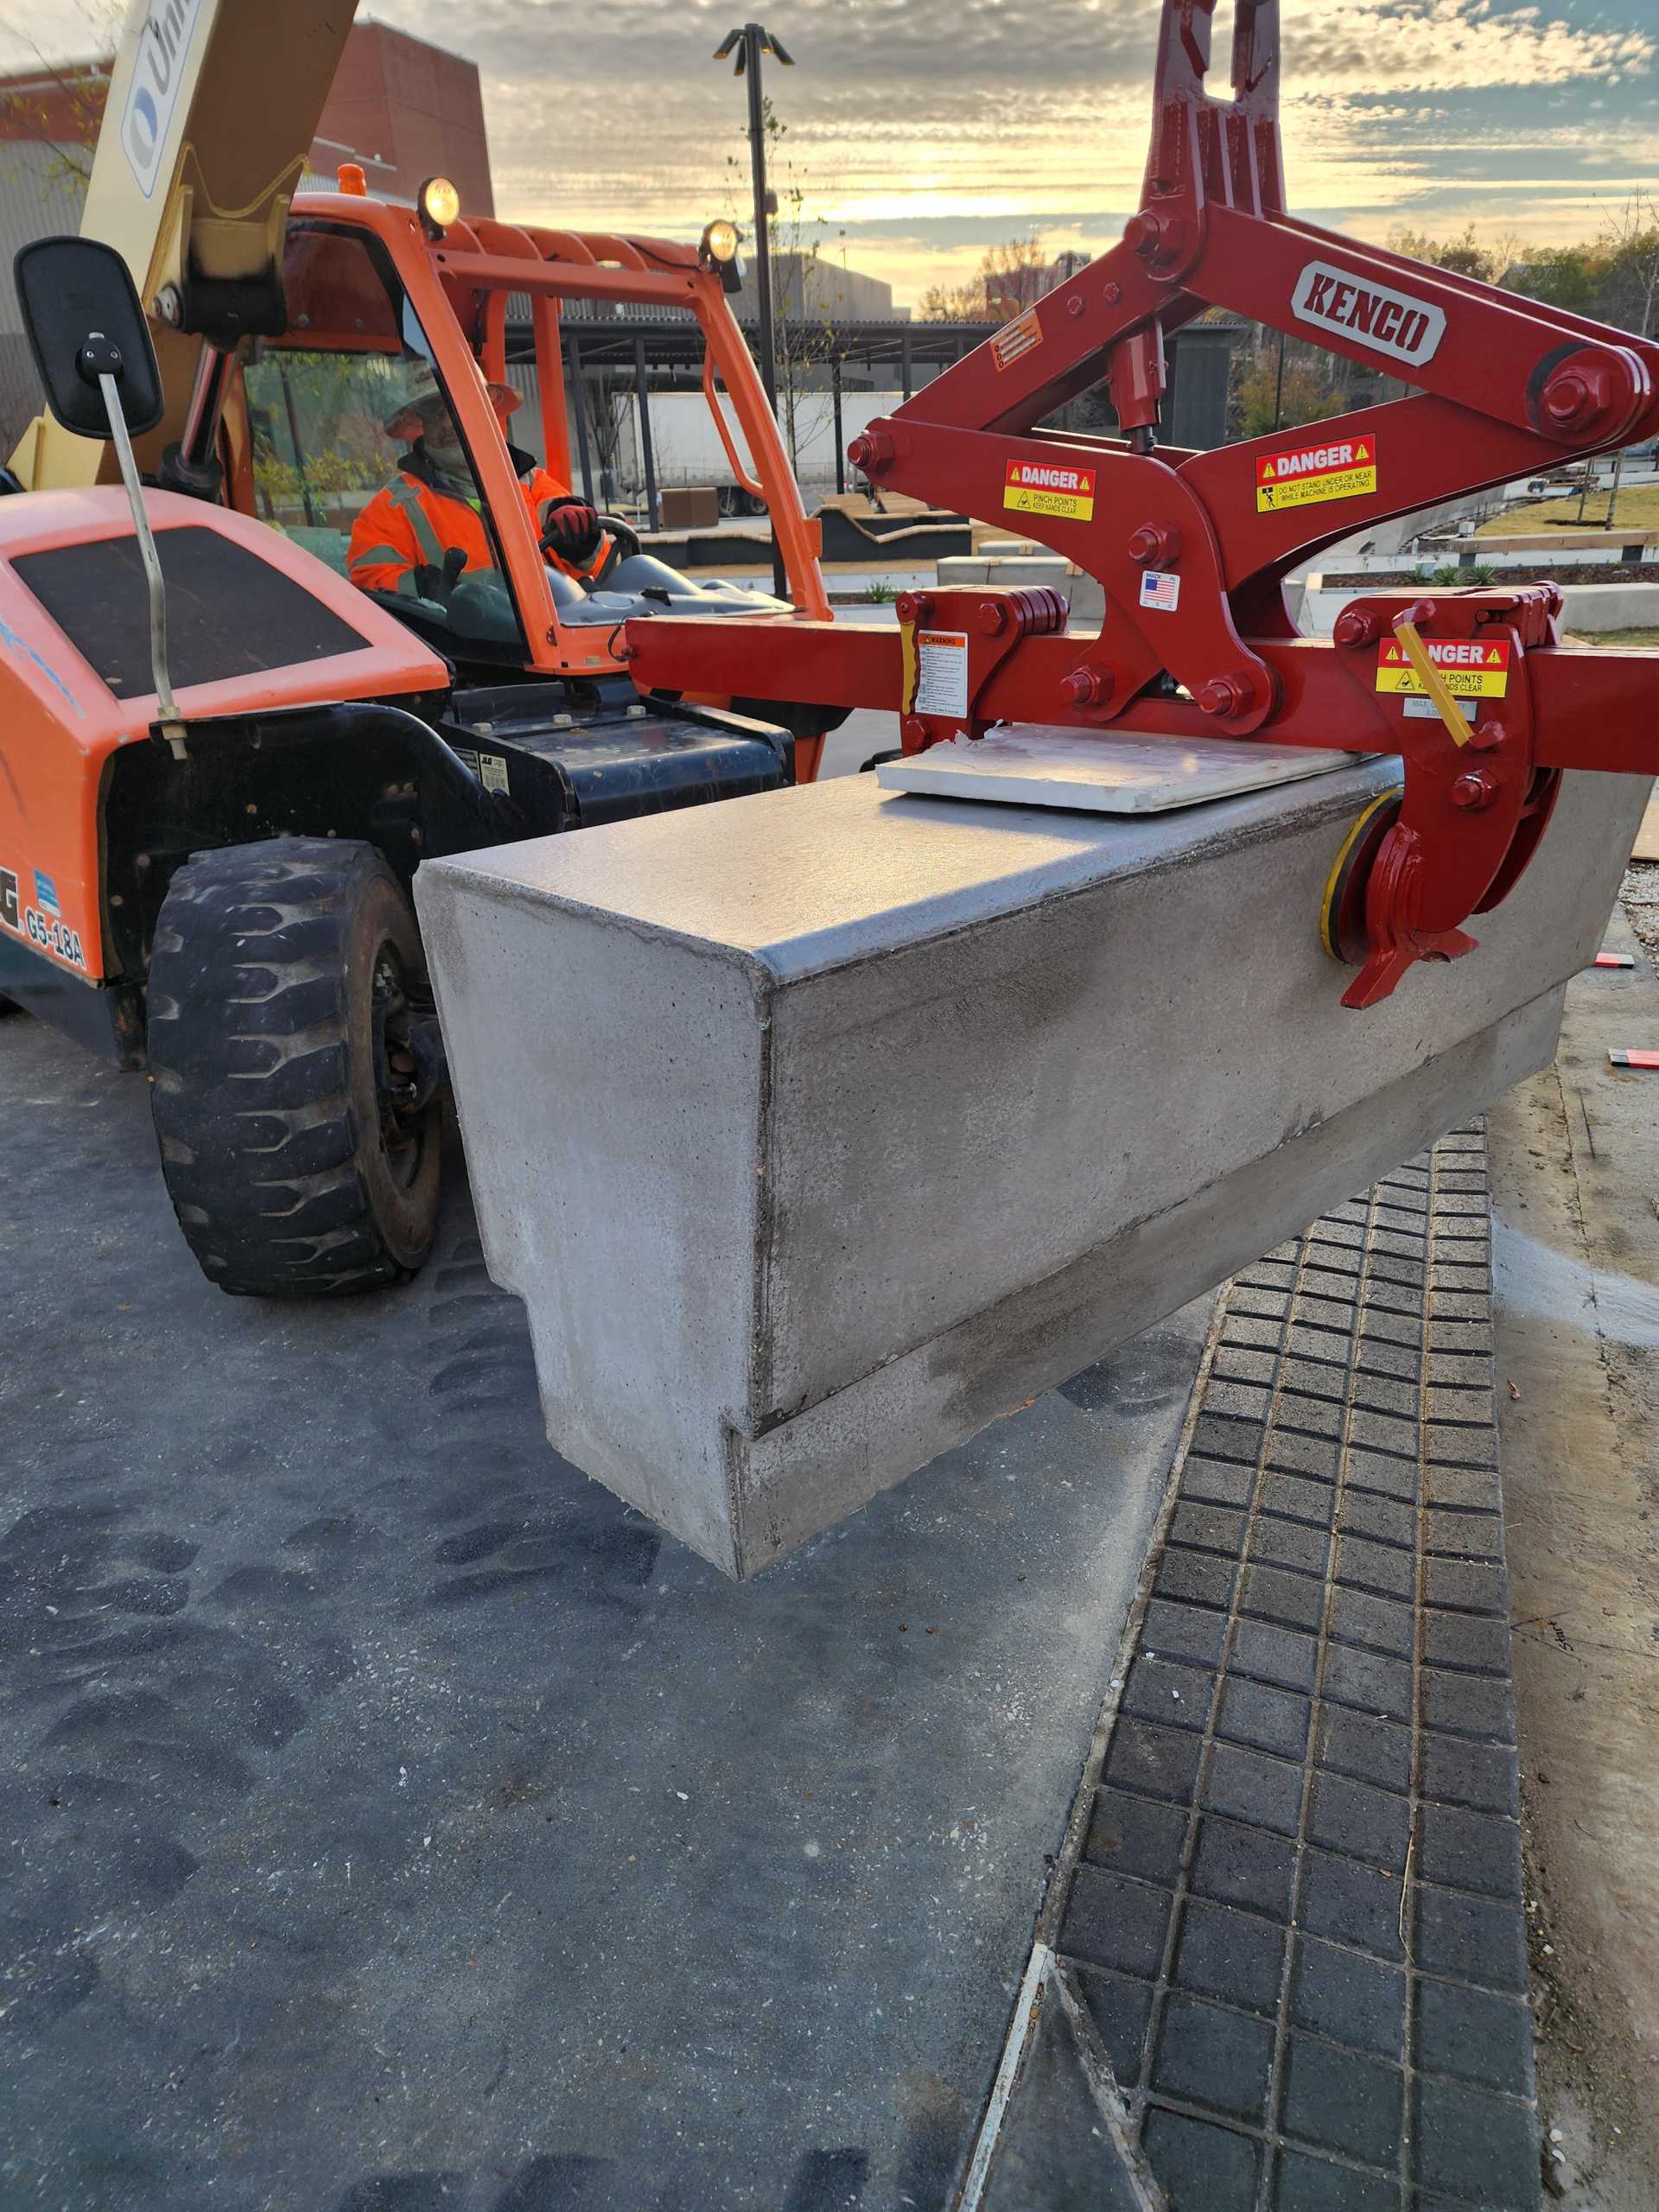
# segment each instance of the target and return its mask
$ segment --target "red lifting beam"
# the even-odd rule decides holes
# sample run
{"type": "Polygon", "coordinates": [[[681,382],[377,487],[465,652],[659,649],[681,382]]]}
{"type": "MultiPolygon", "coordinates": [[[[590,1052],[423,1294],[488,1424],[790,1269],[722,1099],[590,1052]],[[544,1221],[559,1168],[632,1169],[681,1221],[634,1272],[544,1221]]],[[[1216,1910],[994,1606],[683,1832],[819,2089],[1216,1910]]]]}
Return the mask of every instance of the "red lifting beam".
{"type": "Polygon", "coordinates": [[[904,594],[898,632],[789,619],[706,624],[661,617],[629,624],[632,668],[639,687],[895,710],[907,752],[1015,721],[1185,737],[1198,734],[1401,754],[1405,773],[1400,806],[1370,825],[1343,917],[1326,916],[1326,943],[1361,969],[1344,1002],[1362,1007],[1387,994],[1416,958],[1459,957],[1476,943],[1461,925],[1507,894],[1543,835],[1564,769],[1659,773],[1659,656],[1563,649],[1554,587],[1365,596],[1344,609],[1331,642],[1299,638],[1285,608],[1284,576],[1326,546],[1372,524],[1659,434],[1659,345],[1302,222],[1285,213],[1278,135],[1278,0],[1236,0],[1230,99],[1205,93],[1214,0],[1163,0],[1152,143],[1141,205],[1122,241],[852,442],[849,457],[874,483],[985,518],[1007,519],[1100,581],[1106,608],[1098,635],[1075,632],[1034,594],[976,588],[904,594]],[[1408,382],[1414,397],[1205,454],[1158,444],[1164,335],[1215,305],[1408,382]],[[931,626],[969,637],[967,715],[925,712],[917,692],[931,626]],[[1043,431],[1040,423],[1065,401],[1104,382],[1126,435],[1112,440],[1043,431]]]}

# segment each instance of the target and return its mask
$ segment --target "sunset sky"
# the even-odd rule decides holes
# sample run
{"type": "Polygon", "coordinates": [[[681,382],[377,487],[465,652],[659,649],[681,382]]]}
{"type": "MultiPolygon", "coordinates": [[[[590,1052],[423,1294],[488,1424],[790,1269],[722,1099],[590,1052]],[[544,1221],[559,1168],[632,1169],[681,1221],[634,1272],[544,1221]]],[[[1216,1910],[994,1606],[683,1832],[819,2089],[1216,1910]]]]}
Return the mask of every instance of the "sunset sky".
{"type": "MultiPolygon", "coordinates": [[[[808,234],[915,302],[926,284],[966,276],[988,245],[1035,229],[1049,250],[1111,243],[1135,203],[1146,142],[1156,0],[779,0],[769,20],[799,65],[768,82],[788,131],[779,182],[804,189],[808,234]]],[[[1637,187],[1659,190],[1659,0],[1284,0],[1284,124],[1291,201],[1299,213],[1378,238],[1396,221],[1442,234],[1472,221],[1482,234],[1547,245],[1588,236],[1637,187]]],[[[710,213],[739,208],[748,188],[727,165],[744,155],[742,87],[709,58],[734,16],[696,0],[378,0],[372,14],[474,57],[482,72],[499,213],[691,237],[710,213]]],[[[0,50],[27,60],[21,10],[0,4],[0,50]]],[[[64,51],[96,46],[66,14],[59,39],[64,51]]],[[[88,0],[82,20],[95,24],[105,12],[88,0]]]]}

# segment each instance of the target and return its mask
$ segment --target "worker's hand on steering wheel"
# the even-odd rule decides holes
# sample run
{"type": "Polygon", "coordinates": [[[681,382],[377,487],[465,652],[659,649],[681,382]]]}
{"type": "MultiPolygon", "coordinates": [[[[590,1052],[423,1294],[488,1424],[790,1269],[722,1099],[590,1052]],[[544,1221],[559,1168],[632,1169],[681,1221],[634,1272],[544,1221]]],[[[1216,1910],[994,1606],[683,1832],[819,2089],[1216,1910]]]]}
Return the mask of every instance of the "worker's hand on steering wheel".
{"type": "Polygon", "coordinates": [[[413,570],[414,587],[419,596],[441,603],[447,603],[465,567],[467,556],[464,548],[457,546],[447,550],[442,564],[417,564],[413,570]]]}
{"type": "Polygon", "coordinates": [[[604,536],[596,511],[589,503],[572,495],[550,499],[543,507],[541,550],[575,566],[586,566],[598,552],[604,536]]]}

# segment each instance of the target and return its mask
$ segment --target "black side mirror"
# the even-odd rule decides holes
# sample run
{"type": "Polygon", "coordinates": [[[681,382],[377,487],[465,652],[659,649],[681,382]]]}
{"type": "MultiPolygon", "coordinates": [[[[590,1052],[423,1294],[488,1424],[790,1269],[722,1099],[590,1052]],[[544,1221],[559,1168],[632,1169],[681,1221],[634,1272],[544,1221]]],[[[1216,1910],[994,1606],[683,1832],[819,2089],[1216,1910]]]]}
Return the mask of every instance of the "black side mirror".
{"type": "Polygon", "coordinates": [[[73,235],[37,239],[20,248],[14,259],[14,277],[23,325],[51,413],[66,429],[98,440],[110,436],[110,425],[99,383],[101,374],[112,377],[128,431],[138,435],[152,429],[162,418],[163,396],[153,343],[130,272],[120,253],[99,240],[73,235]]]}

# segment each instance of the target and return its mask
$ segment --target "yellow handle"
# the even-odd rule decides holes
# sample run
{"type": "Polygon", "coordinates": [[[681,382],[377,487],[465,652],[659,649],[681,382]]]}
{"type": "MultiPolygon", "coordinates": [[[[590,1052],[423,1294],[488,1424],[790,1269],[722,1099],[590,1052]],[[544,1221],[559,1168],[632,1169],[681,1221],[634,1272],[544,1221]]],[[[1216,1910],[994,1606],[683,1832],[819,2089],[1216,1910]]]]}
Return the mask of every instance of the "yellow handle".
{"type": "Polygon", "coordinates": [[[1394,633],[1457,746],[1465,747],[1469,741],[1471,728],[1448,685],[1433,662],[1414,625],[1406,620],[1395,625],[1394,633]]]}

